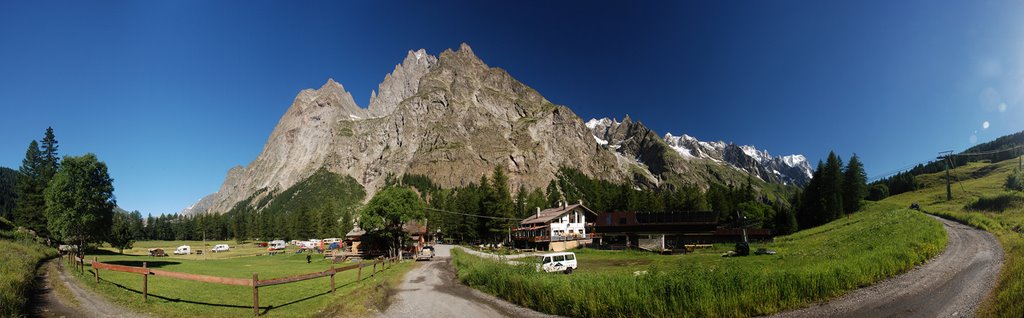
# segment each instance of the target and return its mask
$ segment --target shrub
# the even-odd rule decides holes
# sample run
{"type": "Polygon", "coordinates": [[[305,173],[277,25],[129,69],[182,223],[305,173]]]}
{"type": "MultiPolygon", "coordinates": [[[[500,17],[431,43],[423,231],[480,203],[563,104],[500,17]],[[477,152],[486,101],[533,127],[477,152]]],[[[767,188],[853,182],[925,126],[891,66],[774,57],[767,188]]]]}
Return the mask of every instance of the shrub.
{"type": "Polygon", "coordinates": [[[1024,197],[1014,193],[1004,193],[993,196],[982,196],[978,198],[973,202],[967,204],[965,208],[968,210],[974,210],[994,212],[1002,212],[1009,208],[1018,207],[1024,202],[1024,197]]]}

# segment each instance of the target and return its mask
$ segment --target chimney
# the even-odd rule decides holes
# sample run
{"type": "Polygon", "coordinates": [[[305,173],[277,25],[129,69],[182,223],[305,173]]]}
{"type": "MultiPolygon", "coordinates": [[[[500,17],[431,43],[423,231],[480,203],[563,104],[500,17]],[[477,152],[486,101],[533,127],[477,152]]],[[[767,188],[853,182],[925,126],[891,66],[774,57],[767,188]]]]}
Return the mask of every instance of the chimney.
{"type": "Polygon", "coordinates": [[[536,215],[539,219],[540,215],[541,209],[538,205],[538,207],[536,207],[536,215]]]}
{"type": "Polygon", "coordinates": [[[579,205],[583,205],[583,203],[582,199],[579,199],[578,202],[579,205]]]}

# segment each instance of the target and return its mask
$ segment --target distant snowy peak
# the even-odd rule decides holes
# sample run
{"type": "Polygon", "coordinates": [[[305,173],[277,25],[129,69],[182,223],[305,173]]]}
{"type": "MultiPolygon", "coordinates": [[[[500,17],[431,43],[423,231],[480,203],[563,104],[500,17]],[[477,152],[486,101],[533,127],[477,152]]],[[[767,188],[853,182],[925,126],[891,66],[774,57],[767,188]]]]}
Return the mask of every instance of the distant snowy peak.
{"type": "MultiPolygon", "coordinates": [[[[811,168],[804,156],[799,154],[774,157],[766,150],[762,150],[750,145],[737,145],[723,141],[702,141],[688,134],[676,135],[667,132],[662,139],[673,150],[678,153],[685,159],[704,159],[731,166],[739,170],[747,172],[765,181],[803,186],[812,177],[811,168]]],[[[621,122],[610,118],[593,119],[587,120],[586,125],[594,135],[595,140],[601,145],[607,145],[609,149],[620,151],[620,145],[631,137],[629,131],[632,121],[628,116],[621,122]]]]}

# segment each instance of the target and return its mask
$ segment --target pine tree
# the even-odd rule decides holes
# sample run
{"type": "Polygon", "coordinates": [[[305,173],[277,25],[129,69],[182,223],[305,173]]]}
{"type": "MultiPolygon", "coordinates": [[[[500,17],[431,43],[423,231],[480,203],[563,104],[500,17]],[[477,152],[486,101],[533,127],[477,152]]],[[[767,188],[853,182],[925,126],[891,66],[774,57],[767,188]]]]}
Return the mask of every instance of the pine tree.
{"type": "Polygon", "coordinates": [[[52,127],[48,127],[45,132],[44,137],[41,141],[40,148],[43,165],[40,174],[47,184],[51,180],[53,176],[59,169],[59,164],[58,143],[55,137],[52,127]]]}
{"type": "MultiPolygon", "coordinates": [[[[514,205],[508,184],[508,178],[501,166],[496,166],[492,177],[490,205],[491,215],[502,218],[515,218],[514,205]]],[[[506,238],[512,222],[507,219],[493,219],[490,223],[490,230],[492,237],[502,238],[506,238]]],[[[497,241],[503,241],[501,238],[497,241]]]]}
{"type": "Polygon", "coordinates": [[[860,203],[867,193],[867,177],[863,165],[855,153],[850,159],[845,169],[843,179],[843,198],[844,213],[848,214],[853,213],[860,209],[860,203]]]}
{"type": "Polygon", "coordinates": [[[46,205],[43,193],[49,181],[43,179],[42,175],[44,168],[43,158],[36,141],[32,140],[26,152],[26,155],[19,170],[19,174],[16,185],[17,198],[13,215],[17,224],[35,231],[39,235],[48,237],[47,220],[44,214],[46,205]]]}
{"type": "Polygon", "coordinates": [[[842,161],[834,152],[830,152],[825,164],[825,170],[823,175],[822,190],[822,198],[824,201],[824,212],[826,217],[822,224],[839,218],[843,213],[843,196],[842,192],[843,186],[842,161]]]}
{"type": "Polygon", "coordinates": [[[557,206],[560,201],[561,203],[561,194],[559,190],[555,180],[551,180],[548,185],[546,189],[548,207],[552,207],[557,206]]]}

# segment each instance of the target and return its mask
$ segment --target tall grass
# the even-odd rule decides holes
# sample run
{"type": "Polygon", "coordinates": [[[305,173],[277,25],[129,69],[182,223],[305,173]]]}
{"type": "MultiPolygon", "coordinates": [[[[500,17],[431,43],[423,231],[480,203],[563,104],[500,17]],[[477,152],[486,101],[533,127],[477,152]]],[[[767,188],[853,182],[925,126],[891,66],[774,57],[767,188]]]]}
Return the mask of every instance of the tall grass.
{"type": "Polygon", "coordinates": [[[598,251],[584,251],[578,254],[581,268],[572,275],[537,273],[531,266],[512,266],[455,251],[454,260],[460,280],[484,291],[542,312],[577,317],[689,316],[712,317],[734,317],[767,314],[840,295],[848,291],[900,273],[939,254],[947,241],[940,223],[920,213],[884,204],[872,204],[864,211],[821,227],[796,233],[767,246],[778,251],[779,255],[738,258],[722,258],[713,253],[676,256],[643,255],[598,251]],[[630,270],[646,270],[646,274],[635,275],[631,272],[596,266],[588,267],[588,259],[613,259],[617,257],[625,261],[647,258],[646,265],[633,266],[630,270]]]}
{"type": "Polygon", "coordinates": [[[13,231],[0,231],[0,317],[13,317],[25,315],[25,308],[28,297],[25,297],[32,291],[35,269],[40,261],[56,255],[56,250],[35,242],[24,233],[13,231]]]}

